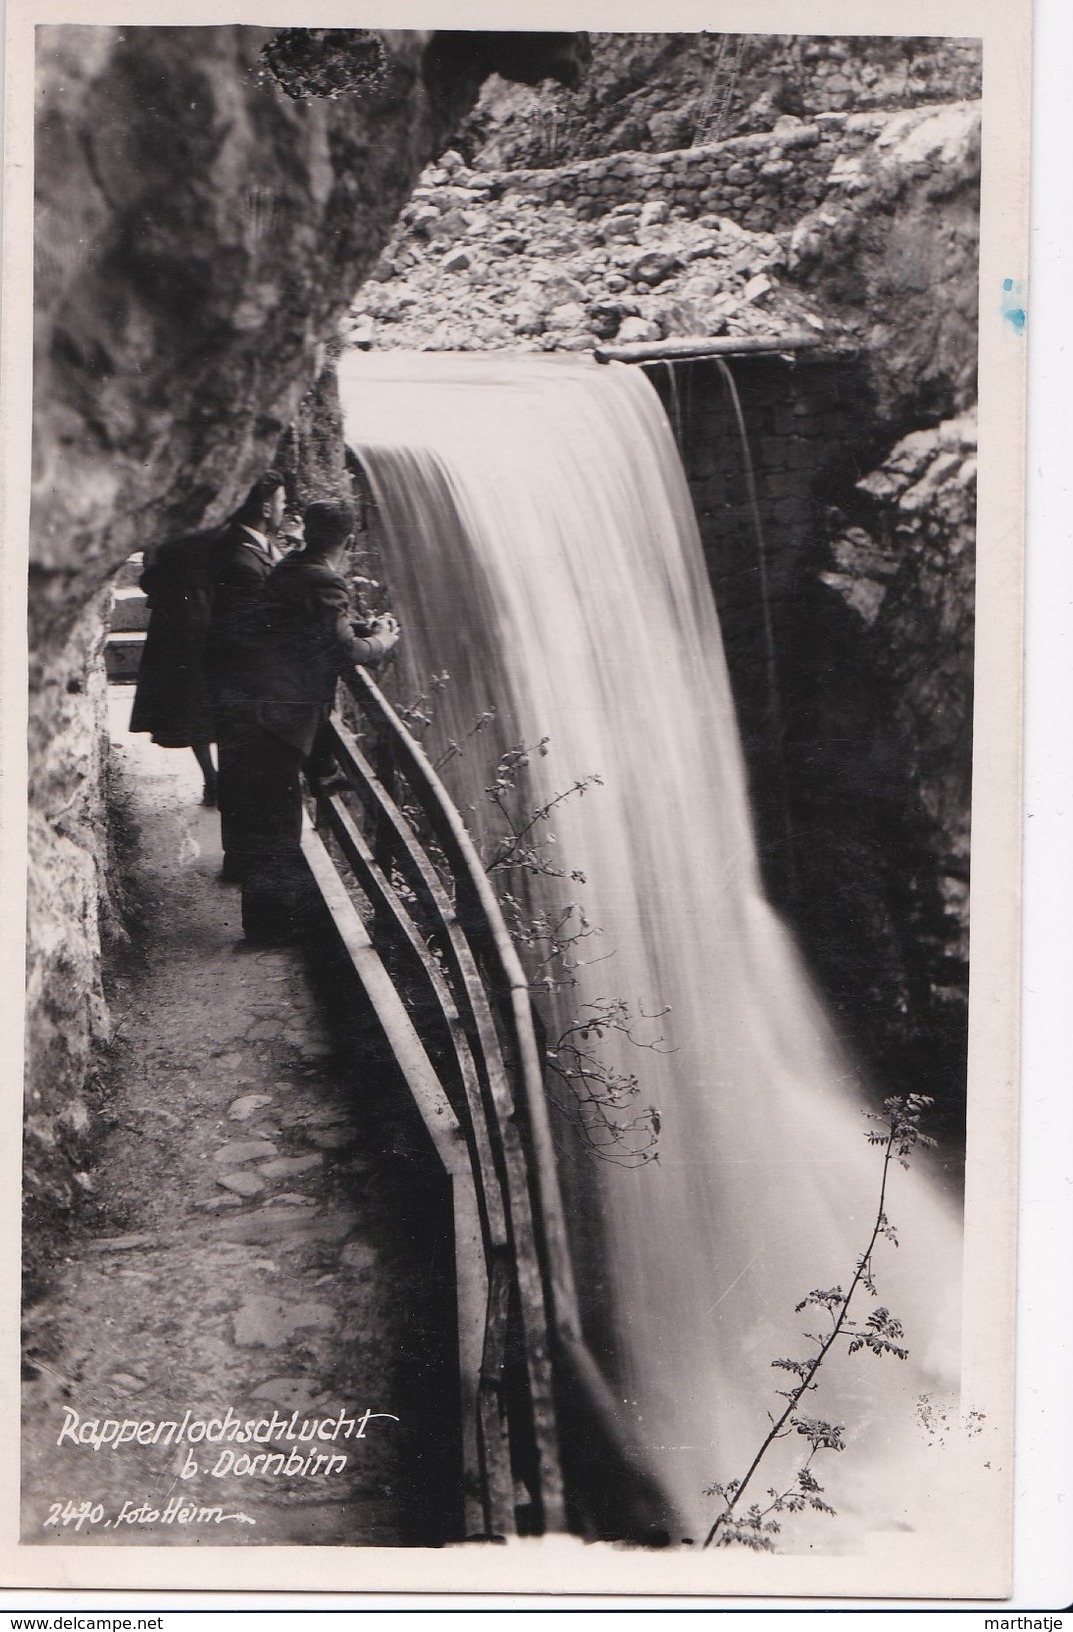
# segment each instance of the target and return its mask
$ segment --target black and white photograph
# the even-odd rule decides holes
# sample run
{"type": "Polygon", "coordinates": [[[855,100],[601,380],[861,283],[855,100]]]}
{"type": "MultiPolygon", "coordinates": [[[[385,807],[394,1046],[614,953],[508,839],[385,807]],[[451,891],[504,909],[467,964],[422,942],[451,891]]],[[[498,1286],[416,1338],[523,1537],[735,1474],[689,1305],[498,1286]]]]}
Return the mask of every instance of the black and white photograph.
{"type": "Polygon", "coordinates": [[[57,19],[24,7],[8,30],[15,146],[8,202],[5,630],[28,619],[26,745],[27,829],[10,919],[20,1009],[8,1051],[11,1146],[21,1137],[21,1220],[3,1234],[23,1332],[16,1572],[27,1585],[362,1589],[397,1585],[552,1590],[999,1598],[1010,1590],[1021,532],[1027,186],[1027,20],[990,4],[831,7],[799,0],[764,33],[765,9],[624,11],[622,28],[410,27],[332,8],[300,23],[196,7],[57,19]]]}

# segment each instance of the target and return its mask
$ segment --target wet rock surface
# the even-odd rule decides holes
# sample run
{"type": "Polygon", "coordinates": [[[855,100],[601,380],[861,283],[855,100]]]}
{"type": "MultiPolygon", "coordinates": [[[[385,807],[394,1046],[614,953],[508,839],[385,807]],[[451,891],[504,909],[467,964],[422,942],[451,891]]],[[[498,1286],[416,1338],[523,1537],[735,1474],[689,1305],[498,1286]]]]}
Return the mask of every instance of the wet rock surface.
{"type": "Polygon", "coordinates": [[[938,885],[939,909],[921,930],[932,957],[932,1000],[964,1010],[969,948],[968,892],[969,874],[977,445],[976,415],[971,413],[902,439],[880,467],[857,483],[859,491],[874,503],[864,549],[858,550],[847,578],[859,584],[865,579],[886,589],[876,615],[894,692],[897,722],[916,750],[912,767],[929,861],[925,873],[938,885]]]}
{"type": "Polygon", "coordinates": [[[767,569],[767,597],[760,590],[757,524],[744,475],[739,427],[719,370],[702,361],[648,370],[679,437],[717,603],[748,769],[761,864],[769,893],[798,934],[843,1037],[881,1097],[907,1089],[933,1094],[947,1152],[960,1148],[964,1114],[967,981],[965,946],[971,752],[975,471],[971,412],[903,435],[876,417],[869,358],[820,352],[797,358],[735,358],[731,364],[747,427],[767,569]],[[776,662],[773,673],[765,661],[764,606],[771,617],[776,662]]]}
{"type": "Polygon", "coordinates": [[[129,951],[107,982],[116,1030],[94,1106],[100,1135],[79,1227],[52,1234],[48,1291],[27,1311],[24,1539],[63,1544],[418,1544],[443,1539],[453,1520],[449,1253],[443,1247],[439,1193],[383,1063],[341,1036],[331,1015],[335,996],[295,949],[247,951],[240,946],[237,892],[218,883],[217,815],[196,805],[200,786],[192,757],[126,738],[123,784],[139,834],[135,884],[140,912],[129,951]],[[188,1429],[116,1443],[85,1423],[182,1424],[188,1429]],[[238,1422],[269,1425],[247,1443],[233,1436],[238,1422]],[[63,1502],[100,1515],[63,1523],[63,1502]],[[198,1423],[224,1424],[222,1437],[196,1438],[198,1423]]]}

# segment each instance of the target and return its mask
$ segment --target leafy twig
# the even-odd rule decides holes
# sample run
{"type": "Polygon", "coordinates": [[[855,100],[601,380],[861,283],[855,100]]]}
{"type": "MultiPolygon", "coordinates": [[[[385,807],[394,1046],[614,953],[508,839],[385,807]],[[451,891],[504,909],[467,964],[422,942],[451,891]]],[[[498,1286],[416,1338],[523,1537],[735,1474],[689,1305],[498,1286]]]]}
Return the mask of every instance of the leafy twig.
{"type": "MultiPolygon", "coordinates": [[[[635,1073],[618,1071],[598,1051],[609,1035],[618,1035],[634,1047],[658,1053],[673,1052],[661,1037],[646,1040],[636,1034],[629,1005],[620,997],[590,1001],[545,1052],[550,1071],[570,1088],[574,1104],[572,1119],[594,1152],[626,1166],[637,1166],[658,1158],[657,1146],[660,1129],[660,1113],[650,1105],[626,1122],[621,1115],[640,1094],[640,1084],[635,1073]]],[[[657,1019],[670,1010],[665,1008],[656,1014],[640,1016],[647,1021],[657,1019]]]]}
{"type": "Polygon", "coordinates": [[[433,674],[426,684],[428,689],[421,692],[408,703],[395,705],[397,714],[406,724],[412,735],[419,738],[432,724],[435,712],[433,699],[450,684],[450,675],[445,671],[439,674],[433,674]]]}
{"type": "MultiPolygon", "coordinates": [[[[496,716],[496,706],[492,705],[479,715],[460,742],[449,738],[444,750],[434,762],[434,768],[438,771],[456,757],[462,756],[465,751],[465,745],[481,732],[496,716]]],[[[449,677],[445,675],[440,678],[445,681],[449,677]]]]}
{"type": "MultiPolygon", "coordinates": [[[[568,877],[574,882],[585,883],[585,873],[558,866],[531,842],[531,836],[540,825],[547,822],[553,810],[575,795],[582,796],[589,787],[603,785],[600,775],[590,774],[576,779],[570,787],[555,794],[519,819],[511,811],[510,796],[517,791],[519,776],[528,767],[534,754],[547,755],[550,738],[544,737],[533,747],[517,744],[500,757],[492,784],[485,791],[488,799],[505,823],[508,830],[500,839],[485,867],[489,874],[518,867],[530,873],[553,877],[568,877]]],[[[543,835],[543,844],[555,844],[555,835],[547,831],[543,835]]]]}
{"type": "Polygon", "coordinates": [[[602,929],[591,924],[579,903],[571,901],[556,915],[542,909],[530,914],[513,892],[500,888],[499,898],[511,935],[517,945],[530,955],[531,967],[530,989],[534,995],[562,990],[577,984],[576,971],[581,967],[604,961],[614,956],[613,951],[597,958],[580,959],[574,951],[582,942],[602,934],[602,929]]]}
{"type": "MultiPolygon", "coordinates": [[[[798,1314],[807,1308],[825,1309],[833,1324],[824,1336],[806,1334],[818,1349],[809,1359],[776,1359],[771,1364],[799,1379],[791,1389],[778,1391],[787,1403],[768,1430],[742,1479],[725,1485],[713,1484],[706,1493],[719,1496],[725,1504],[705,1537],[704,1546],[737,1542],[769,1550],[777,1524],[766,1517],[769,1513],[791,1510],[791,1492],[769,1492],[774,1500],[766,1510],[754,1505],[742,1520],[737,1513],[739,1503],[773,1444],[794,1432],[806,1437],[811,1447],[805,1470],[819,1449],[843,1450],[843,1428],[797,1414],[804,1396],[817,1387],[816,1376],[834,1345],[845,1337],[850,1354],[865,1348],[876,1354],[907,1358],[901,1325],[884,1306],[877,1306],[862,1325],[851,1322],[850,1307],[861,1286],[876,1297],[872,1260],[880,1238],[897,1245],[897,1236],[885,1212],[887,1185],[892,1161],[906,1168],[916,1145],[933,1146],[936,1142],[921,1130],[922,1115],[933,1102],[928,1096],[913,1095],[886,1099],[883,1114],[865,1113],[884,1130],[868,1129],[868,1143],[884,1149],[876,1214],[868,1244],[858,1261],[848,1291],[814,1289],[795,1307],[798,1314]]],[[[815,1493],[798,1487],[801,1504],[831,1513],[827,1505],[812,1499],[815,1493]]]]}
{"type": "MultiPolygon", "coordinates": [[[[556,839],[546,826],[553,812],[567,800],[603,783],[596,773],[579,777],[569,786],[519,814],[516,795],[534,755],[548,756],[550,738],[544,736],[534,745],[516,744],[500,757],[486,796],[507,829],[495,842],[485,868],[493,878],[515,943],[527,954],[533,995],[560,992],[577,984],[577,970],[615,955],[583,959],[577,955],[581,943],[601,933],[575,901],[559,909],[531,911],[503,881],[510,872],[585,882],[584,872],[558,865],[545,850],[556,839]]],[[[636,1074],[616,1068],[602,1053],[602,1044],[613,1039],[656,1052],[667,1051],[662,1037],[648,1040],[638,1035],[628,1004],[621,997],[587,1002],[544,1052],[549,1075],[571,1090],[566,1100],[552,1095],[553,1104],[573,1123],[592,1152],[619,1165],[636,1166],[656,1159],[661,1115],[654,1106],[632,1112],[642,1092],[636,1074]]],[[[650,1021],[669,1011],[661,1010],[658,1015],[640,1015],[650,1021]]]]}

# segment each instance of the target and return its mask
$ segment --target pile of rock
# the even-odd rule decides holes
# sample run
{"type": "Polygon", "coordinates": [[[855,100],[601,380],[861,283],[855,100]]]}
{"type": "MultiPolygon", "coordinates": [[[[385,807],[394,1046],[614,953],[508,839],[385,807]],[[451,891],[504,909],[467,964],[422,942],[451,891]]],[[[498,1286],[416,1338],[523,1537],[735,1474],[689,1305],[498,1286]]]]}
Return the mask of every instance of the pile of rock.
{"type": "Polygon", "coordinates": [[[467,169],[457,153],[448,153],[423,175],[395,235],[353,307],[343,333],[350,343],[367,348],[478,350],[503,349],[585,351],[604,343],[657,340],[674,336],[775,335],[803,327],[824,331],[815,301],[780,283],[788,249],[788,235],[751,229],[712,212],[692,218],[664,197],[643,194],[609,206],[607,213],[588,220],[579,205],[560,198],[548,203],[532,193],[509,188],[509,179],[467,169]]]}
{"type": "Polygon", "coordinates": [[[811,124],[785,114],[770,131],[673,153],[632,152],[579,161],[558,169],[496,172],[469,168],[454,150],[425,170],[386,249],[351,312],[345,336],[359,346],[414,349],[591,349],[602,342],[714,336],[769,336],[809,327],[833,340],[846,331],[899,372],[899,346],[909,352],[907,383],[961,369],[960,400],[971,398],[975,287],[980,121],[978,104],[958,103],[882,112],[819,115],[811,124]],[[899,227],[896,243],[882,223],[896,211],[899,227]]]}

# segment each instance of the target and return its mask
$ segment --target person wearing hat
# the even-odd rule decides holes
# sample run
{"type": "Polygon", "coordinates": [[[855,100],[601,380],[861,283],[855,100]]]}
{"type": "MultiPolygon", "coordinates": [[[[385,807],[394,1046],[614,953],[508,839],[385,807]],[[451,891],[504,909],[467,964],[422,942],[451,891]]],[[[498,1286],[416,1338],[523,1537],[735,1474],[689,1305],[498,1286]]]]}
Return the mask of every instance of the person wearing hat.
{"type": "Polygon", "coordinates": [[[217,802],[217,774],[211,751],[217,733],[205,666],[205,651],[212,614],[214,546],[223,529],[217,528],[146,545],[139,586],[145,593],[150,617],[139,666],[129,728],[132,733],[147,732],[159,747],[191,748],[203,775],[203,803],[211,806],[217,802]]]}
{"type": "Polygon", "coordinates": [[[243,786],[247,779],[246,757],[250,742],[249,707],[252,670],[257,659],[260,599],[269,576],[283,554],[276,540],[285,510],[284,476],[269,468],[257,479],[240,507],[215,537],[211,549],[212,607],[204,653],[204,669],[212,706],[217,748],[217,795],[223,850],[223,880],[240,882],[244,807],[243,786]]]}
{"type": "Polygon", "coordinates": [[[191,748],[204,777],[203,803],[218,803],[218,780],[211,744],[218,739],[221,716],[223,727],[224,792],[221,822],[227,827],[230,708],[245,662],[244,634],[250,608],[281,553],[273,541],[283,510],[283,476],[269,469],[258,478],[237,510],[221,526],[147,545],[140,586],[146,593],[150,614],[130,723],[131,732],[148,732],[159,746],[191,748]]]}
{"type": "Polygon", "coordinates": [[[348,664],[377,665],[397,643],[400,627],[389,613],[354,630],[348,586],[340,571],[356,524],[347,502],[321,501],[310,504],[304,514],[304,548],[285,557],[268,576],[261,599],[257,658],[254,668],[250,716],[252,736],[242,791],[242,916],[247,942],[287,939],[300,927],[307,886],[300,851],[302,808],[300,773],[304,766],[315,780],[330,776],[334,764],[325,732],[339,675],[348,664]]]}

